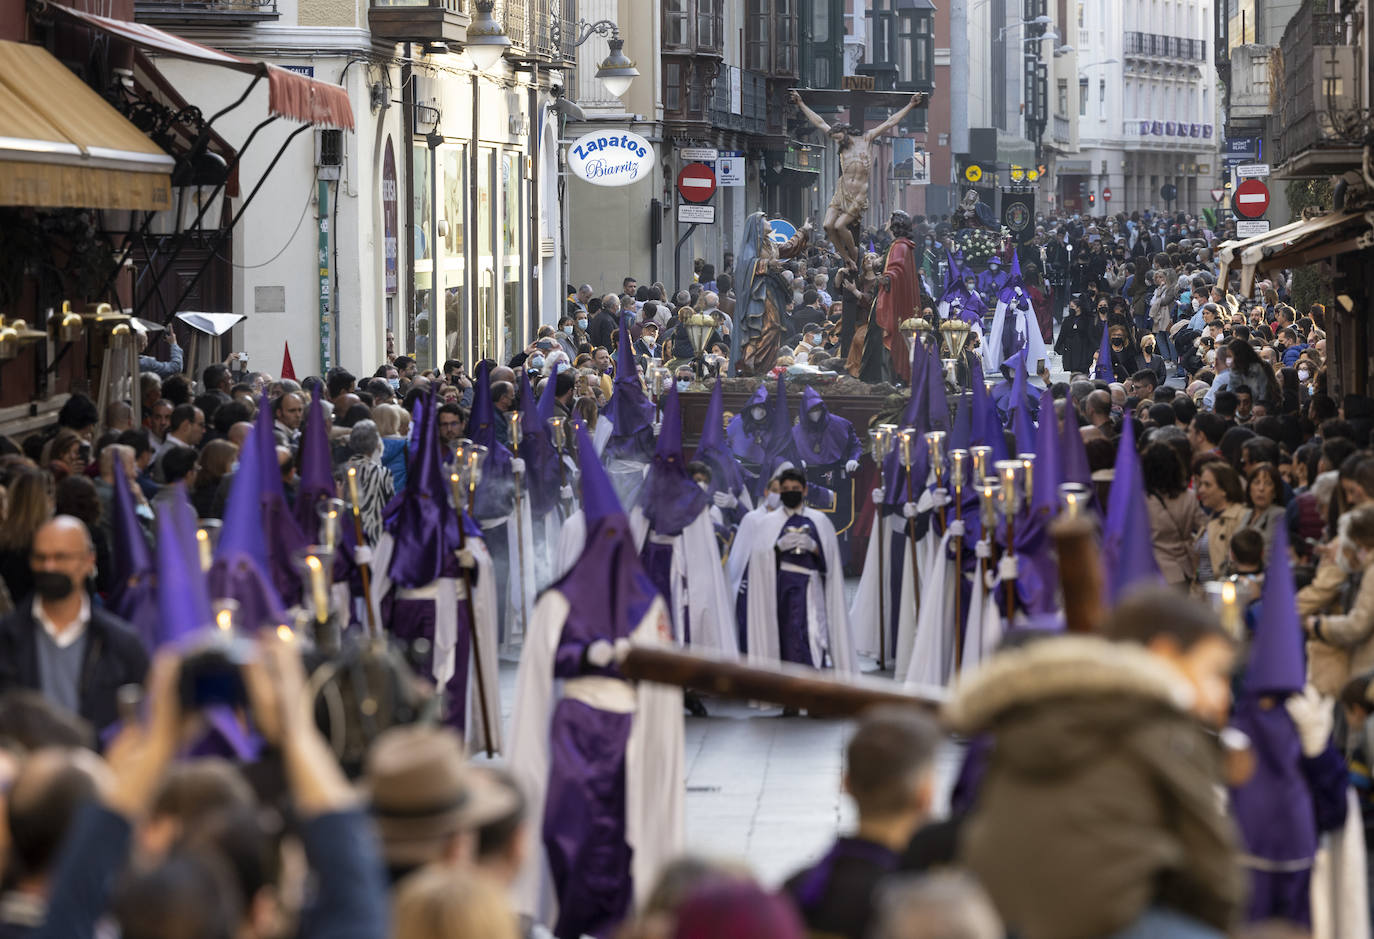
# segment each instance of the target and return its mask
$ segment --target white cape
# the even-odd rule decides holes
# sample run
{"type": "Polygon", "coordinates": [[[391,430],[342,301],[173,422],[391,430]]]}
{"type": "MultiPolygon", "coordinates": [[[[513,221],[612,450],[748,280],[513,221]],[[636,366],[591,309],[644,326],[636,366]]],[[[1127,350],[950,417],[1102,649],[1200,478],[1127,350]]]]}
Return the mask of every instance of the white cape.
{"type": "MultiPolygon", "coordinates": [[[[477,654],[470,654],[467,681],[467,701],[464,737],[469,752],[475,753],[489,748],[495,753],[502,750],[497,617],[496,577],[491,557],[482,539],[470,538],[467,542],[477,564],[472,602],[474,622],[473,637],[477,654]],[[484,733],[480,709],[484,699],[491,739],[484,733]],[[483,695],[479,697],[477,670],[481,666],[483,695]]],[[[394,588],[398,599],[430,599],[435,605],[434,652],[432,674],[436,687],[442,689],[454,674],[458,636],[458,617],[464,589],[461,578],[441,578],[423,587],[411,590],[399,587],[389,579],[388,570],[396,547],[391,533],[383,533],[373,553],[371,589],[376,620],[383,630],[390,631],[381,614],[381,602],[394,588]]]]}
{"type": "Polygon", "coordinates": [[[905,672],[899,671],[893,674],[907,685],[927,687],[946,687],[954,673],[954,653],[958,638],[954,599],[960,574],[955,561],[947,557],[953,535],[948,527],[937,540],[933,528],[918,545],[918,551],[925,555],[920,603],[914,640],[905,672]]]}
{"type": "MultiPolygon", "coordinates": [[[[839,674],[858,674],[858,665],[848,613],[845,603],[843,567],[833,526],[825,514],[805,506],[801,512],[815,525],[828,574],[813,573],[808,593],[808,631],[813,662],[820,663],[824,652],[828,652],[834,668],[839,674]]],[[[778,631],[776,542],[788,517],[786,510],[761,514],[749,536],[746,556],[748,584],[746,608],[747,624],[747,658],[751,663],[769,665],[780,662],[780,643],[778,631]]],[[[738,535],[732,561],[741,547],[738,535]]]]}
{"type": "Polygon", "coordinates": [[[990,332],[983,341],[983,366],[986,376],[997,376],[1004,360],[1017,351],[1002,349],[1003,326],[1007,316],[1015,316],[1015,330],[1027,351],[1025,365],[1028,375],[1036,376],[1036,364],[1042,360],[1048,368],[1049,358],[1029,295],[1021,294],[1025,308],[1011,308],[1007,302],[999,299],[990,332]]]}
{"type": "Polygon", "coordinates": [[[480,527],[485,531],[504,523],[507,530],[507,595],[501,599],[505,613],[505,637],[500,649],[514,659],[526,631],[526,620],[532,612],[536,597],[535,565],[536,557],[533,541],[533,526],[528,498],[522,498],[516,508],[505,518],[479,520],[480,527]]]}
{"type": "MultiPolygon", "coordinates": [[[[988,560],[979,553],[970,598],[962,655],[962,669],[966,670],[977,667],[994,653],[1001,642],[1004,628],[999,597],[1000,581],[995,579],[995,570],[991,569],[988,560]]],[[[984,546],[979,541],[976,552],[984,546]]]]}
{"type": "Polygon", "coordinates": [[[870,536],[863,569],[849,615],[852,622],[861,624],[862,635],[858,639],[861,651],[876,658],[880,648],[880,608],[888,623],[897,623],[893,661],[895,680],[904,681],[909,670],[916,641],[920,604],[924,603],[933,552],[934,536],[929,530],[916,544],[916,569],[914,573],[910,557],[910,539],[905,536],[907,521],[900,513],[882,516],[881,537],[870,536]],[[895,615],[891,607],[891,585],[896,577],[901,577],[901,592],[895,615]],[[900,552],[893,548],[894,535],[900,535],[900,552]]]}
{"type": "MultiPolygon", "coordinates": [[[[549,740],[552,711],[562,694],[562,682],[554,680],[554,657],[569,610],[568,598],[555,589],[542,594],[533,614],[517,676],[509,755],[509,767],[527,803],[526,860],[513,888],[515,911],[551,927],[557,919],[557,904],[542,837],[550,761],[549,740]]],[[[665,864],[680,854],[684,845],[685,771],[682,692],[679,688],[642,682],[634,687],[634,718],[626,750],[626,833],[633,855],[631,873],[636,907],[641,906],[665,864]]],[[[631,637],[634,642],[655,643],[667,621],[666,605],[656,599],[631,637]]]]}
{"type": "MultiPolygon", "coordinates": [[[[703,511],[673,540],[671,577],[672,595],[668,599],[675,640],[682,644],[684,612],[691,637],[690,646],[711,651],[728,658],[737,658],[739,653],[733,604],[727,586],[714,529],[709,511],[703,511]]],[[[636,546],[641,552],[649,532],[649,526],[641,508],[637,506],[630,512],[630,527],[636,546]]]]}

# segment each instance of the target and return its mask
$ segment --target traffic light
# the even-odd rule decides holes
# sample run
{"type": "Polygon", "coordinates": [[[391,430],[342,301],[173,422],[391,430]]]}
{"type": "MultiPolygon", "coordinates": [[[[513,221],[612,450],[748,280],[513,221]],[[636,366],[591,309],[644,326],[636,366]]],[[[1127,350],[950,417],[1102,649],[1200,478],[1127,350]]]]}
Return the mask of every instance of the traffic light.
{"type": "Polygon", "coordinates": [[[1094,192],[1088,192],[1088,201],[1089,205],[1094,205],[1096,200],[1096,196],[1094,192]]]}

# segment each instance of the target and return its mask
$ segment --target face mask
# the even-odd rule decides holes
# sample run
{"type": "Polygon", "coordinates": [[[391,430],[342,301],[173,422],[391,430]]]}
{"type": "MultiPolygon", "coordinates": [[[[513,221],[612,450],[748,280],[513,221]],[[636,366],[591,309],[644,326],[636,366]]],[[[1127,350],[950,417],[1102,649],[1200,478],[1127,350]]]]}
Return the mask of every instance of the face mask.
{"type": "Polygon", "coordinates": [[[780,493],[782,505],[790,509],[795,509],[801,505],[804,497],[804,492],[794,490],[780,493]]]}
{"type": "Polygon", "coordinates": [[[752,408],[751,407],[750,414],[754,421],[762,421],[766,416],[766,408],[760,405],[752,408]]]}
{"type": "Polygon", "coordinates": [[[542,369],[545,363],[545,360],[543,356],[531,356],[529,359],[529,367],[536,369],[542,369]]]}
{"type": "Polygon", "coordinates": [[[691,379],[678,379],[676,383],[679,392],[685,392],[689,390],[691,383],[691,379]]]}
{"type": "Polygon", "coordinates": [[[393,391],[399,390],[400,381],[399,377],[393,378],[387,380],[389,385],[393,391]]]}
{"type": "Polygon", "coordinates": [[[703,491],[710,492],[710,485],[707,481],[703,480],[698,482],[698,484],[703,491]]]}
{"type": "Polygon", "coordinates": [[[808,413],[811,421],[819,423],[825,417],[825,412],[821,409],[817,408],[808,413]]]}
{"type": "Polygon", "coordinates": [[[588,326],[588,320],[584,318],[576,321],[577,328],[584,330],[586,330],[588,326]]]}
{"type": "Polygon", "coordinates": [[[72,593],[75,588],[72,579],[66,574],[59,571],[40,571],[33,574],[35,590],[43,599],[52,600],[64,599],[72,593]]]}
{"type": "Polygon", "coordinates": [[[1300,382],[1304,382],[1308,381],[1310,377],[1310,373],[1306,370],[1299,370],[1297,374],[1300,382]]]}
{"type": "Polygon", "coordinates": [[[766,496],[764,502],[765,508],[771,511],[780,506],[781,500],[779,493],[770,491],[766,496]]]}

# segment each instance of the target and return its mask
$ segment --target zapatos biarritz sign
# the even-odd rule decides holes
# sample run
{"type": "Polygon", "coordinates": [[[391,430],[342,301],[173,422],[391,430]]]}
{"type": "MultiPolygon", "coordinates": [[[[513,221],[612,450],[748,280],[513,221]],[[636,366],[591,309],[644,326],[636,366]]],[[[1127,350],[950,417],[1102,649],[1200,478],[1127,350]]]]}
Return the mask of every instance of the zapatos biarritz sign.
{"type": "Polygon", "coordinates": [[[587,134],[572,142],[568,148],[568,165],[576,176],[597,186],[616,187],[632,184],[648,176],[654,167],[655,155],[653,145],[646,139],[632,132],[607,130],[587,134]]]}

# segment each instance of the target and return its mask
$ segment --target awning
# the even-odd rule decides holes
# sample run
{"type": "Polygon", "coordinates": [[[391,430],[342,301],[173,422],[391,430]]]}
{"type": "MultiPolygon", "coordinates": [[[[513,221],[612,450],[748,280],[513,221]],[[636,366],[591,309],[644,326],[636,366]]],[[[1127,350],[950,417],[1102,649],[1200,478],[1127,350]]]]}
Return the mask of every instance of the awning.
{"type": "Polygon", "coordinates": [[[41,46],[0,40],[0,204],[13,206],[159,210],[170,207],[173,159],[41,46]]]}
{"type": "Polygon", "coordinates": [[[144,24],[113,19],[69,8],[56,3],[49,3],[48,9],[142,49],[182,59],[218,65],[246,73],[267,77],[269,84],[269,111],[274,115],[310,124],[353,130],[354,123],[351,103],[344,87],[316,80],[265,62],[251,62],[144,24]]]}
{"type": "Polygon", "coordinates": [[[1272,271],[1303,266],[1335,255],[1369,246],[1374,240],[1374,212],[1331,212],[1297,221],[1246,240],[1224,243],[1217,249],[1222,271],[1218,282],[1224,283],[1230,269],[1239,263],[1241,272],[1241,294],[1250,295],[1256,276],[1272,271]]]}

